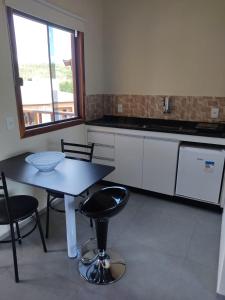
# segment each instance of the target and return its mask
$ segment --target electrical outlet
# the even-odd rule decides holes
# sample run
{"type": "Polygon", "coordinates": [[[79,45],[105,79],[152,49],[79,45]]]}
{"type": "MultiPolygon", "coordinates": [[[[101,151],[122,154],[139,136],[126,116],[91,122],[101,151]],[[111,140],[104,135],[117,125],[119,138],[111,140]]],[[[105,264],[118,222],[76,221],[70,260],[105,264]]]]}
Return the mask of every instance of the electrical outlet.
{"type": "Polygon", "coordinates": [[[122,104],[118,104],[118,113],[122,113],[123,111],[123,105],[122,104]]]}
{"type": "Polygon", "coordinates": [[[215,119],[219,117],[219,108],[217,107],[212,107],[211,110],[211,118],[215,119]]]}

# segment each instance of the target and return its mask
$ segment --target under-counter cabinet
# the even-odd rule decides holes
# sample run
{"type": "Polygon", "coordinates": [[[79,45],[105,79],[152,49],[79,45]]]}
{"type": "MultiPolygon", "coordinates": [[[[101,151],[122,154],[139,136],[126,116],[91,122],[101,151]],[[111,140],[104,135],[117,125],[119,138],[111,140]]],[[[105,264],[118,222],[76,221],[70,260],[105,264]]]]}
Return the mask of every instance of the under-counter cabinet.
{"type": "Polygon", "coordinates": [[[170,195],[174,195],[179,141],[149,137],[138,136],[138,135],[114,133],[88,130],[88,143],[95,143],[93,162],[102,164],[115,166],[116,170],[109,175],[104,179],[106,180],[121,184],[170,195]]]}
{"type": "MultiPolygon", "coordinates": [[[[104,179],[118,184],[122,184],[173,196],[179,192],[175,193],[176,178],[178,161],[178,155],[180,144],[185,142],[194,143],[198,143],[225,146],[225,140],[220,138],[169,133],[148,131],[134,130],[96,126],[87,126],[87,135],[89,143],[94,142],[95,146],[93,163],[96,163],[115,166],[116,169],[108,176],[104,179]]],[[[219,205],[223,208],[225,200],[225,178],[223,177],[221,193],[219,201],[219,205]]]]}
{"type": "Polygon", "coordinates": [[[142,188],[148,190],[161,193],[170,195],[174,195],[175,185],[176,172],[177,168],[177,161],[179,145],[179,141],[156,138],[151,138],[145,137],[144,140],[143,165],[143,179],[142,188]]]}
{"type": "Polygon", "coordinates": [[[142,172],[143,150],[143,137],[129,135],[123,134],[115,134],[115,168],[116,166],[115,175],[115,181],[118,183],[134,187],[141,188],[142,186],[142,172]]]}
{"type": "MultiPolygon", "coordinates": [[[[87,137],[88,141],[89,144],[93,143],[95,144],[92,162],[94,163],[106,165],[115,166],[115,134],[96,131],[88,131],[87,137]]],[[[104,179],[110,181],[115,182],[115,171],[114,171],[104,178],[104,179]]]]}

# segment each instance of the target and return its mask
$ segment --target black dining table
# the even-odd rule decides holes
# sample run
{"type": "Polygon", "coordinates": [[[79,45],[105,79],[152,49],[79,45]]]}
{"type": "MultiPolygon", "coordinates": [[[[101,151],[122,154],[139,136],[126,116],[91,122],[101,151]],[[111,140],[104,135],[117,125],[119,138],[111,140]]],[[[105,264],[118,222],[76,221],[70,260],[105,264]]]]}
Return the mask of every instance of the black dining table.
{"type": "Polygon", "coordinates": [[[44,189],[49,189],[56,192],[60,192],[64,194],[65,209],[66,217],[67,248],[68,252],[68,256],[72,258],[77,256],[78,252],[76,233],[75,198],[109,174],[115,169],[114,167],[87,162],[78,160],[65,158],[62,162],[60,162],[52,172],[47,172],[47,173],[38,171],[35,167],[27,163],[25,159],[30,153],[24,153],[19,155],[0,161],[0,172],[4,172],[7,178],[13,181],[44,189]]]}

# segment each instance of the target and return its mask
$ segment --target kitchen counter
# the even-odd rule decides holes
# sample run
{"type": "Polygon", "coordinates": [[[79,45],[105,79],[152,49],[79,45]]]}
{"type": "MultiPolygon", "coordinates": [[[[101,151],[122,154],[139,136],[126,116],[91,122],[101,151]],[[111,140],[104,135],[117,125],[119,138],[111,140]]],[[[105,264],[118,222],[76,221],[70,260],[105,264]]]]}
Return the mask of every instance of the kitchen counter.
{"type": "Polygon", "coordinates": [[[225,138],[225,124],[221,123],[194,122],[173,120],[155,119],[144,118],[126,117],[108,116],[104,116],[103,118],[86,122],[87,125],[91,125],[98,126],[119,128],[146,131],[162,132],[171,133],[190,135],[212,137],[221,138],[225,138]]]}

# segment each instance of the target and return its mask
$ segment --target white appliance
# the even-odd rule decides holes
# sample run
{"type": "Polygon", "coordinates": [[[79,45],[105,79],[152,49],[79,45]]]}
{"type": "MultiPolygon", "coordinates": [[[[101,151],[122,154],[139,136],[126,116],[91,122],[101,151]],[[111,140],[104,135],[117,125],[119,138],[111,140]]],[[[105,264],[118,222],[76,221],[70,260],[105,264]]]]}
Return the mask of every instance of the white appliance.
{"type": "Polygon", "coordinates": [[[214,147],[197,146],[187,145],[181,145],[180,147],[177,176],[176,191],[176,195],[213,203],[219,203],[220,192],[221,188],[221,183],[223,175],[224,162],[225,154],[224,150],[214,147]]]}

